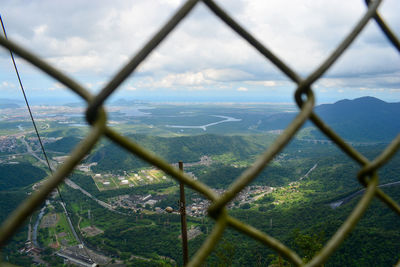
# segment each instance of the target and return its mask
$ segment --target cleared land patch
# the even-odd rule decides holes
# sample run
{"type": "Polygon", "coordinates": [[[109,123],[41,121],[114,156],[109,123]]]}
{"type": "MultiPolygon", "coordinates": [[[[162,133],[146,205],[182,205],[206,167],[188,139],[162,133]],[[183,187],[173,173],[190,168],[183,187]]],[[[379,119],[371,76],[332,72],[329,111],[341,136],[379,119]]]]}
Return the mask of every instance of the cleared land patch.
{"type": "Polygon", "coordinates": [[[162,171],[155,169],[143,169],[138,171],[128,173],[125,175],[101,174],[96,174],[92,177],[99,191],[120,189],[121,188],[126,188],[145,185],[152,184],[164,183],[169,181],[169,178],[162,171]]]}
{"type": "Polygon", "coordinates": [[[56,213],[50,213],[46,215],[42,218],[40,225],[41,228],[44,228],[55,227],[59,219],[59,218],[56,213]]]}
{"type": "Polygon", "coordinates": [[[85,227],[81,229],[86,235],[86,236],[91,237],[101,234],[105,233],[104,232],[104,231],[100,229],[95,226],[89,226],[85,227]]]}

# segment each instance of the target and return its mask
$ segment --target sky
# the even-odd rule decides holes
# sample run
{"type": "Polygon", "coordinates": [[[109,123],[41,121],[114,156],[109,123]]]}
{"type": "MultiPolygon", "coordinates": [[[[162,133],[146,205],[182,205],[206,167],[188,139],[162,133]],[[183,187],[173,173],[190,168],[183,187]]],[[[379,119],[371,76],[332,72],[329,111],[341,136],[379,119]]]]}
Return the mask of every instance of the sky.
{"type": "MultiPolygon", "coordinates": [[[[161,102],[278,102],[293,103],[293,95],[296,87],[284,74],[229,28],[204,5],[201,1],[167,38],[149,56],[113,95],[113,99],[122,98],[161,102]]],[[[30,1],[24,0],[2,0],[0,10],[9,38],[33,52],[80,83],[93,93],[98,92],[115,73],[139,51],[184,2],[180,0],[141,0],[135,1],[117,0],[65,1],[43,0],[30,1]]],[[[304,78],[319,66],[345,37],[367,9],[363,0],[221,0],[216,2],[221,6],[238,22],[281,59],[304,78]]],[[[327,103],[346,98],[351,99],[363,96],[374,96],[389,102],[400,102],[400,55],[387,40],[374,21],[370,21],[359,37],[325,75],[312,86],[318,103],[327,103]]],[[[46,100],[68,102],[78,98],[56,81],[17,57],[17,63],[28,97],[34,101],[46,100]]],[[[0,47],[0,98],[22,98],[8,51],[0,47]]],[[[395,33],[400,36],[400,19],[396,13],[400,10],[400,0],[386,0],[381,4],[379,11],[395,33]]]]}

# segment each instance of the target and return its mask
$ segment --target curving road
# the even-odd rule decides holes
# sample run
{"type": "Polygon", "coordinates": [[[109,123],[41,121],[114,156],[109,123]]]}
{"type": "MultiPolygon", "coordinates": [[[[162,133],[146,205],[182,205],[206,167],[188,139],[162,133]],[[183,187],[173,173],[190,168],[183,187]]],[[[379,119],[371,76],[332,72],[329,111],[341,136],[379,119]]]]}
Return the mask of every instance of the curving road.
{"type": "Polygon", "coordinates": [[[300,181],[304,179],[304,178],[308,177],[308,176],[318,165],[318,163],[317,163],[311,168],[310,168],[308,172],[303,176],[298,180],[300,181]]]}
{"type": "Polygon", "coordinates": [[[65,184],[72,188],[80,191],[85,195],[92,199],[93,200],[101,206],[111,211],[122,215],[131,216],[130,214],[124,213],[113,209],[111,205],[105,202],[98,199],[85,190],[75,183],[69,179],[65,179],[65,184]]]}
{"type": "MultiPolygon", "coordinates": [[[[365,189],[362,189],[348,196],[334,202],[329,203],[329,206],[333,209],[335,209],[347,203],[355,197],[364,193],[365,189]]],[[[396,181],[398,182],[393,182],[385,184],[380,185],[378,186],[379,188],[396,186],[400,185],[400,181],[396,181]]]]}

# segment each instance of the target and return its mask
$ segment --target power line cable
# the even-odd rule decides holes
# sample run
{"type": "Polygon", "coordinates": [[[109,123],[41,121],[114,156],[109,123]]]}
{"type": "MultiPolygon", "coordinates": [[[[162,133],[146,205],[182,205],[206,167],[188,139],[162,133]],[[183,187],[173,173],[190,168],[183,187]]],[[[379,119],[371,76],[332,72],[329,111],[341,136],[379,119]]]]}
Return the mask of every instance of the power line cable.
{"type": "MultiPolygon", "coordinates": [[[[41,138],[36,124],[31,110],[29,102],[26,95],[25,90],[23,86],[15,60],[13,54],[11,50],[9,50],[10,54],[13,64],[18,80],[28,111],[37,137],[40,144],[41,149],[46,161],[49,171],[53,176],[53,171],[52,169],[46,152],[41,138]]],[[[76,233],[76,231],[72,223],[72,220],[70,215],[66,208],[66,205],[58,186],[56,188],[64,209],[66,215],[71,222],[71,226],[72,230],[76,233]]],[[[83,243],[81,238],[76,234],[76,236],[78,240],[82,245],[84,249],[85,253],[92,262],[95,263],[86,249],[83,243]]],[[[0,16],[0,20],[3,32],[6,39],[8,39],[3,20],[2,19],[1,14],[0,16]]]]}
{"type": "MultiPolygon", "coordinates": [[[[10,53],[13,64],[19,83],[27,108],[29,112],[30,116],[32,122],[38,139],[44,156],[47,163],[47,165],[51,174],[53,174],[51,167],[41,139],[31,110],[30,107],[28,100],[26,96],[25,92],[19,73],[13,54],[10,49],[10,53]]],[[[3,21],[0,14],[0,19],[4,35],[6,39],[8,39],[3,21]]]]}

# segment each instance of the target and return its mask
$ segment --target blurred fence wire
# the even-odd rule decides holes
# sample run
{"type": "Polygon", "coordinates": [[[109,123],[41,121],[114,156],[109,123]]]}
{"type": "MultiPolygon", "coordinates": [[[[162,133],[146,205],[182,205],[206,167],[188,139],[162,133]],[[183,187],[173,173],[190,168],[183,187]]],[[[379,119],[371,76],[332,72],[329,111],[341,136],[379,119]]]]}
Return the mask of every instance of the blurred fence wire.
{"type": "Polygon", "coordinates": [[[24,47],[20,46],[4,37],[0,37],[0,45],[29,62],[63,84],[82,98],[87,102],[86,117],[91,126],[88,134],[75,148],[71,153],[69,158],[47,179],[39,191],[35,192],[24,201],[3,223],[0,229],[0,245],[4,246],[6,242],[22,224],[46,198],[73,170],[98,142],[101,137],[105,136],[110,140],[140,158],[157,167],[178,181],[183,183],[212,201],[207,214],[216,221],[215,226],[200,248],[190,260],[188,266],[200,266],[213,250],[227,227],[231,227],[249,236],[274,250],[296,266],[318,266],[323,265],[350,233],[369,206],[375,196],[400,216],[400,206],[378,187],[378,169],[384,165],[400,147],[400,134],[395,138],[378,157],[371,161],[367,160],[360,152],[347,143],[316,115],[313,111],[315,101],[312,86],[344,52],[360,33],[369,21],[375,21],[392,45],[400,52],[400,44],[399,40],[376,10],[383,0],[366,1],[367,8],[365,13],[347,36],[326,60],[304,79],[248,32],[222,8],[212,0],[188,0],[180,7],[172,17],[130,61],[117,73],[97,95],[92,95],[87,89],[59,70],[44,61],[24,47]],[[105,100],[114,93],[124,80],[134,73],[137,67],[169,34],[193,9],[199,2],[203,2],[214,14],[246,41],[297,85],[294,95],[300,111],[290,124],[269,148],[241,175],[230,186],[220,197],[210,187],[192,178],[169,164],[159,156],[145,149],[137,143],[133,142],[107,126],[107,115],[103,107],[105,100]],[[286,246],[278,240],[265,233],[229,215],[226,205],[230,201],[251,182],[288,143],[307,120],[311,121],[346,154],[361,166],[357,176],[358,181],[367,189],[352,212],[336,232],[318,253],[308,263],[304,263],[296,252],[286,246]]]}

